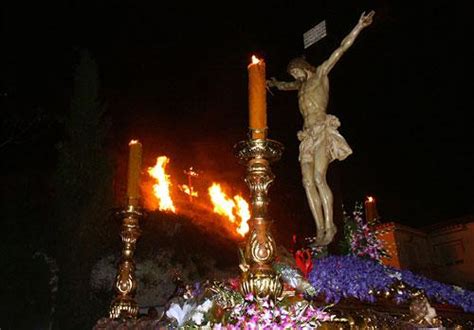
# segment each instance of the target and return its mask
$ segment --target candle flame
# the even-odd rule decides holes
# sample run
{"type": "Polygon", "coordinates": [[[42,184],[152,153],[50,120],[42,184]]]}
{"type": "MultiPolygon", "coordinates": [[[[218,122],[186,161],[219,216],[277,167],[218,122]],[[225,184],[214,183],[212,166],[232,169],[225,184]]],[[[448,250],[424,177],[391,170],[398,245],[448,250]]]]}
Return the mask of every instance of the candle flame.
{"type": "Polygon", "coordinates": [[[374,202],[375,201],[374,197],[370,196],[368,196],[367,199],[368,202],[374,202]]]}
{"type": "Polygon", "coordinates": [[[252,55],[252,64],[258,64],[260,61],[260,59],[259,59],[254,55],[252,55]]]}
{"type": "Polygon", "coordinates": [[[140,141],[132,139],[129,143],[129,146],[136,144],[140,143],[138,142],[140,141]]]}

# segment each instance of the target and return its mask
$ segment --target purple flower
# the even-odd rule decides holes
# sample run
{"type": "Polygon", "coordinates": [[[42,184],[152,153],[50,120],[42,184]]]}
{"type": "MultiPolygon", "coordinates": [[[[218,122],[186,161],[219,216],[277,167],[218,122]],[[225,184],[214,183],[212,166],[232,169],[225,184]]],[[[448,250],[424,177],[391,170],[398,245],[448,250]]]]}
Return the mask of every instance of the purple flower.
{"type": "MultiPolygon", "coordinates": [[[[338,303],[341,299],[350,297],[369,302],[376,302],[376,296],[372,292],[389,290],[399,279],[409,287],[423,290],[428,297],[437,303],[445,303],[461,308],[466,312],[474,312],[474,292],[438,282],[413,273],[407,270],[400,270],[382,265],[376,261],[349,255],[347,256],[331,256],[321,259],[315,260],[314,268],[309,275],[309,280],[316,290],[317,294],[324,296],[326,302],[338,303]]],[[[409,291],[397,293],[394,299],[396,303],[405,302],[409,297],[409,291]]]]}

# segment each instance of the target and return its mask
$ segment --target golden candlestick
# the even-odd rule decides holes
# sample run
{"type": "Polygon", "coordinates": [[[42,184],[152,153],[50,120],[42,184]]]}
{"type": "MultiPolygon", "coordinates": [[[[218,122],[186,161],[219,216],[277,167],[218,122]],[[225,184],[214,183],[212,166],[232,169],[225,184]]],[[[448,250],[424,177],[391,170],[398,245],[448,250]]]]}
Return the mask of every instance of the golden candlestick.
{"type": "Polygon", "coordinates": [[[276,247],[275,242],[270,231],[271,222],[267,218],[267,208],[269,203],[268,194],[268,189],[274,178],[273,174],[270,167],[270,163],[280,159],[283,149],[283,145],[276,141],[265,139],[251,139],[237,143],[234,147],[234,152],[241,162],[247,165],[247,171],[245,180],[251,192],[251,219],[249,220],[250,230],[247,240],[244,254],[245,262],[245,266],[241,265],[242,271],[240,289],[244,295],[251,293],[258,298],[268,297],[275,298],[279,297],[282,292],[282,284],[279,277],[273,269],[272,264],[274,260],[276,247]]]}
{"type": "Polygon", "coordinates": [[[117,293],[116,297],[112,302],[109,314],[109,318],[137,318],[139,308],[134,298],[136,292],[137,284],[135,273],[135,263],[133,259],[137,241],[141,234],[139,226],[139,221],[143,214],[140,205],[140,178],[142,158],[142,146],[140,142],[136,140],[132,140],[129,144],[129,153],[127,197],[127,209],[118,213],[123,218],[121,234],[120,234],[123,245],[122,252],[122,257],[118,269],[115,285],[115,289],[117,293]]]}
{"type": "Polygon", "coordinates": [[[123,219],[122,230],[120,235],[123,243],[122,256],[118,269],[115,285],[115,289],[117,293],[116,297],[111,305],[109,316],[111,318],[136,318],[138,314],[138,305],[134,298],[136,292],[137,284],[135,273],[135,263],[133,258],[137,241],[141,233],[139,226],[139,220],[143,215],[139,207],[129,204],[127,210],[121,212],[123,219]]]}

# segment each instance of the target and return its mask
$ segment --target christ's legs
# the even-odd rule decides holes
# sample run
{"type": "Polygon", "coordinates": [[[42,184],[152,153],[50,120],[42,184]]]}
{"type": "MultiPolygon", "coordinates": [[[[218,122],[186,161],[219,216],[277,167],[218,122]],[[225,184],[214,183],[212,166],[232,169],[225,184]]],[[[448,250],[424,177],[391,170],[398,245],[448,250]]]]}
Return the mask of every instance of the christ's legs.
{"type": "Polygon", "coordinates": [[[326,150],[320,149],[315,152],[314,173],[314,180],[320,196],[324,213],[324,225],[325,231],[323,240],[321,244],[324,245],[328,245],[332,241],[337,229],[334,224],[333,219],[333,197],[332,192],[327,182],[326,177],[327,169],[329,164],[329,160],[326,153],[326,150]]]}
{"type": "Polygon", "coordinates": [[[325,237],[325,230],[323,213],[321,201],[318,191],[316,187],[313,175],[313,164],[308,162],[302,162],[301,165],[303,184],[307,197],[308,203],[315,221],[316,227],[316,238],[314,244],[319,246],[323,241],[325,237]]]}

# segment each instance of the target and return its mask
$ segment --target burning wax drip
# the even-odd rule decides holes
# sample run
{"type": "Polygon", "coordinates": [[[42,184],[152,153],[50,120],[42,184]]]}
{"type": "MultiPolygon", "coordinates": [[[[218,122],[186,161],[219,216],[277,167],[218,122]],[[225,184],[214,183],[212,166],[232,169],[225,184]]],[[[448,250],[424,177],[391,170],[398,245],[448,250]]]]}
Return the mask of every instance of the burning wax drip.
{"type": "Polygon", "coordinates": [[[139,141],[135,140],[131,140],[129,144],[129,152],[128,175],[127,190],[127,194],[129,201],[133,203],[137,201],[140,197],[140,179],[142,160],[142,145],[139,141]]]}
{"type": "Polygon", "coordinates": [[[252,56],[252,62],[248,66],[248,82],[249,104],[249,126],[251,130],[252,139],[265,139],[265,131],[267,127],[266,104],[266,82],[265,63],[262,59],[258,59],[256,56],[252,56]]]}
{"type": "Polygon", "coordinates": [[[170,189],[171,183],[169,179],[169,175],[166,175],[165,168],[169,161],[169,158],[165,156],[161,156],[157,158],[156,166],[148,168],[148,173],[154,178],[156,179],[157,183],[153,185],[154,195],[158,198],[159,202],[159,210],[164,211],[170,211],[176,214],[176,210],[170,195],[170,189]]]}

